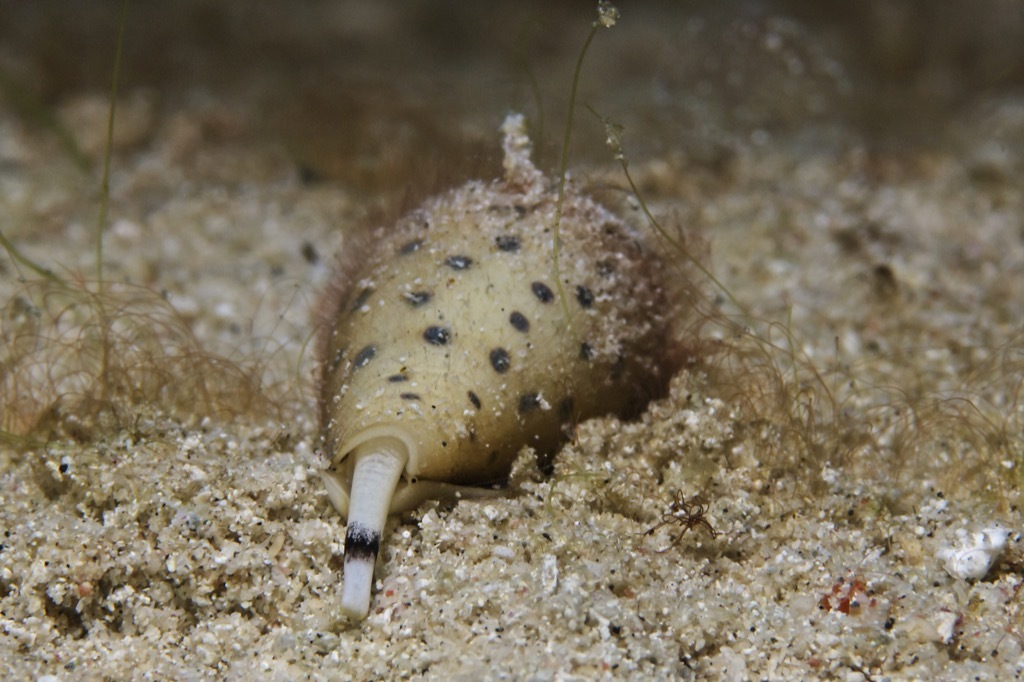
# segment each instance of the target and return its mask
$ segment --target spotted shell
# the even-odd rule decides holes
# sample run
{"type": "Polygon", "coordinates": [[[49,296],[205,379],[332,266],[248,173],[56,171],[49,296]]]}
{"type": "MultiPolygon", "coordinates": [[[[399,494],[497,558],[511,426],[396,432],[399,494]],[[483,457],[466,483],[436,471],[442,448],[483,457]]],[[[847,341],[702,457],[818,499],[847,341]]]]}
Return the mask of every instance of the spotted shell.
{"type": "Polygon", "coordinates": [[[504,178],[490,182],[474,181],[431,200],[390,227],[376,229],[346,250],[341,274],[327,300],[325,331],[321,341],[321,422],[331,467],[326,479],[333,503],[346,515],[353,474],[351,452],[372,441],[392,442],[405,451],[404,467],[389,509],[393,510],[455,486],[501,482],[522,447],[531,445],[541,456],[550,456],[581,419],[609,413],[630,415],[663,391],[681,358],[675,330],[680,308],[670,297],[672,277],[681,277],[625,221],[570,186],[566,189],[559,227],[560,244],[557,279],[554,264],[558,186],[533,166],[522,116],[512,115],[504,122],[504,178]]]}

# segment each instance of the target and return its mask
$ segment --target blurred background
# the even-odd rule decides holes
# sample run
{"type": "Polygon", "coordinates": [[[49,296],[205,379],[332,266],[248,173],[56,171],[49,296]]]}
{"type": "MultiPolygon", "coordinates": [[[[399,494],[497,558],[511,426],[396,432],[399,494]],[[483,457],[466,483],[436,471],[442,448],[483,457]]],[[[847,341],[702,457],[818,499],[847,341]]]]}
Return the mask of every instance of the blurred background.
{"type": "MultiPolygon", "coordinates": [[[[136,0],[128,6],[121,92],[142,94],[147,115],[158,115],[204,98],[238,102],[237,116],[210,124],[210,138],[237,136],[284,145],[307,179],[331,178],[369,190],[406,183],[418,166],[468,159],[473,169],[495,158],[494,130],[507,110],[525,110],[543,141],[541,163],[553,167],[575,62],[595,14],[595,2],[512,1],[480,3],[433,0],[401,2],[182,0],[173,3],[136,0]]],[[[1024,87],[1024,4],[1016,0],[865,0],[858,2],[787,0],[626,2],[618,3],[623,16],[615,29],[599,31],[583,69],[580,102],[625,125],[630,156],[642,158],[672,149],[714,164],[722,148],[757,131],[783,135],[812,124],[838,124],[876,145],[931,145],[940,143],[951,117],[983,96],[1024,87]]],[[[121,3],[35,0],[0,3],[0,98],[30,110],[29,101],[60,112],[81,96],[109,91],[121,3]]],[[[573,153],[575,163],[609,159],[598,118],[581,108],[573,153]]]]}

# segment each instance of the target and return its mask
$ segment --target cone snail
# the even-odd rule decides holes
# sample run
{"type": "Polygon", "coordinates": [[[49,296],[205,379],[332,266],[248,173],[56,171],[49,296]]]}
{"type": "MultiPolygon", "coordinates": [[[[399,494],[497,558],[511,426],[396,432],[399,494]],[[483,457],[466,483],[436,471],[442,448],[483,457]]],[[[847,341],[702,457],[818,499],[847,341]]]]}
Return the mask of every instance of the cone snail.
{"type": "Polygon", "coordinates": [[[504,177],[490,182],[474,181],[432,199],[391,226],[370,231],[342,249],[340,272],[324,297],[320,355],[320,419],[329,468],[322,474],[331,502],[347,521],[341,610],[356,620],[368,614],[373,572],[387,516],[431,498],[488,494],[484,486],[504,481],[519,450],[529,445],[542,457],[550,458],[580,420],[608,413],[629,417],[661,393],[680,364],[679,310],[672,293],[681,274],[644,243],[635,228],[567,184],[559,227],[558,286],[553,261],[558,186],[533,166],[523,116],[513,113],[504,121],[504,177]]]}

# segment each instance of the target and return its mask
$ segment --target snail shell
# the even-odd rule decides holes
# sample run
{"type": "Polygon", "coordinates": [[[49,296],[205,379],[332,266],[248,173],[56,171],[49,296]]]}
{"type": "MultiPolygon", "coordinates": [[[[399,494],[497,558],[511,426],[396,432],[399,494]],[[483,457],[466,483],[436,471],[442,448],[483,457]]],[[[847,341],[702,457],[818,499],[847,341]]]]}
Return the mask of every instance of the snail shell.
{"type": "Polygon", "coordinates": [[[664,390],[680,359],[669,280],[681,277],[641,241],[636,231],[608,210],[568,186],[561,211],[559,271],[562,301],[553,268],[557,186],[532,165],[523,116],[512,114],[504,122],[504,178],[490,182],[475,181],[430,200],[390,228],[374,230],[343,252],[341,272],[325,298],[326,319],[321,344],[321,424],[331,467],[323,476],[331,501],[347,521],[342,608],[353,619],[368,613],[373,569],[387,515],[431,497],[484,492],[469,486],[503,481],[523,445],[549,458],[579,420],[602,414],[632,415],[664,390]]]}

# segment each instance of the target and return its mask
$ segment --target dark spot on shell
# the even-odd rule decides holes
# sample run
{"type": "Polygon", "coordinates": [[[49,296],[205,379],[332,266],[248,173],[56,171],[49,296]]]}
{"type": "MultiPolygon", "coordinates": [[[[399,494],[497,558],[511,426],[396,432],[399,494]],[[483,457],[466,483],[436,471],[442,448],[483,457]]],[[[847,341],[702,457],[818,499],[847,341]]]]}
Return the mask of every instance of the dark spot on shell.
{"type": "Polygon", "coordinates": [[[579,358],[588,361],[594,358],[594,352],[591,346],[587,343],[583,342],[580,346],[579,358]]]}
{"type": "Polygon", "coordinates": [[[416,292],[408,292],[404,294],[405,301],[413,307],[418,308],[425,304],[430,300],[432,296],[431,292],[425,291],[418,291],[416,292]]]}
{"type": "Polygon", "coordinates": [[[354,360],[354,365],[356,369],[364,367],[376,356],[376,348],[372,345],[367,345],[358,352],[354,360]]]}
{"type": "Polygon", "coordinates": [[[450,331],[448,328],[437,326],[430,326],[424,331],[423,336],[426,341],[431,344],[440,346],[448,343],[450,339],[450,331]]]}
{"type": "Polygon", "coordinates": [[[535,392],[531,392],[522,394],[519,399],[518,408],[519,413],[523,415],[533,411],[539,408],[541,404],[539,394],[535,392]]]}
{"type": "Polygon", "coordinates": [[[504,349],[499,347],[492,350],[489,355],[491,364],[495,371],[499,373],[504,373],[510,368],[510,358],[508,352],[504,349]]]}
{"type": "Polygon", "coordinates": [[[517,311],[513,311],[510,315],[509,320],[513,327],[520,332],[528,332],[530,325],[529,321],[524,315],[517,311]]]}
{"type": "Polygon", "coordinates": [[[470,390],[468,393],[468,397],[470,401],[477,410],[481,409],[482,404],[479,398],[476,393],[470,390]]]}
{"type": "Polygon", "coordinates": [[[455,270],[464,270],[469,268],[473,263],[472,258],[464,255],[454,255],[446,258],[445,261],[445,265],[455,270]]]}
{"type": "Polygon", "coordinates": [[[400,247],[398,253],[403,256],[411,254],[419,250],[423,243],[423,239],[416,239],[406,243],[400,247]]]}
{"type": "Polygon", "coordinates": [[[532,293],[543,303],[549,303],[554,299],[554,295],[552,291],[548,286],[541,282],[533,282],[531,285],[532,293]]]}
{"type": "Polygon", "coordinates": [[[387,381],[391,383],[399,383],[404,382],[408,380],[408,376],[404,374],[395,374],[387,377],[387,381]]]}
{"type": "Polygon", "coordinates": [[[590,308],[594,301],[594,294],[590,289],[582,285],[578,285],[576,288],[576,296],[578,301],[583,308],[590,308]]]}
{"type": "Polygon", "coordinates": [[[421,399],[419,395],[415,393],[409,392],[400,393],[400,397],[405,400],[419,400],[421,399]]]}
{"type": "Polygon", "coordinates": [[[362,289],[353,303],[350,310],[351,312],[355,312],[364,306],[372,294],[374,290],[372,287],[367,287],[362,289]]]}
{"type": "Polygon", "coordinates": [[[301,246],[300,252],[305,261],[310,264],[315,264],[320,261],[320,257],[315,245],[308,241],[304,241],[301,246]]]}
{"type": "Polygon", "coordinates": [[[504,252],[515,252],[519,251],[521,244],[519,238],[513,235],[500,235],[495,239],[498,249],[504,252]]]}
{"type": "Polygon", "coordinates": [[[514,209],[520,218],[526,215],[528,209],[524,206],[519,204],[514,205],[514,209]]]}
{"type": "Polygon", "coordinates": [[[447,441],[442,440],[441,443],[442,447],[445,448],[447,447],[447,441]]]}

